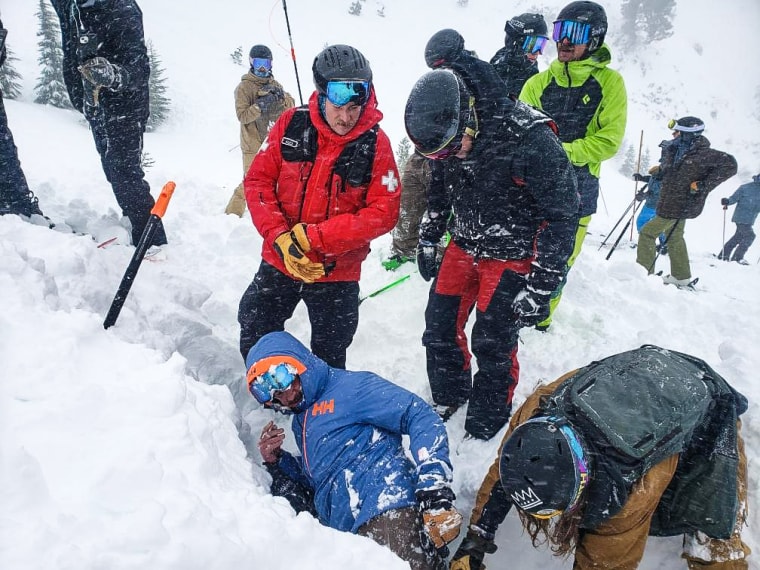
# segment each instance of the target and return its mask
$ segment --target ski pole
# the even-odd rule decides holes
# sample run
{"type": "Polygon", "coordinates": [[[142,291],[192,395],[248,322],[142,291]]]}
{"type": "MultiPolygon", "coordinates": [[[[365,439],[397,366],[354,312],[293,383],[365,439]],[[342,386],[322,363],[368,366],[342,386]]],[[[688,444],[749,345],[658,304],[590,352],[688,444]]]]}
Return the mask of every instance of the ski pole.
{"type": "Polygon", "coordinates": [[[369,294],[359,299],[359,304],[370,298],[374,297],[400,284],[409,279],[410,279],[411,273],[401,277],[369,294]]]}
{"type": "Polygon", "coordinates": [[[635,198],[627,207],[621,216],[607,235],[600,245],[598,251],[602,249],[615,230],[625,217],[630,209],[633,207],[636,202],[635,198]]]}
{"type": "Polygon", "coordinates": [[[725,246],[726,241],[725,240],[726,220],[727,210],[728,206],[723,205],[723,221],[722,236],[721,255],[725,261],[729,261],[724,257],[726,257],[725,246]]]}
{"type": "MultiPolygon", "coordinates": [[[[640,136],[640,142],[638,152],[637,164],[637,168],[636,172],[639,173],[640,171],[641,156],[643,143],[643,138],[644,132],[642,128],[640,136]]],[[[635,180],[634,191],[634,200],[637,193],[638,193],[637,188],[638,184],[638,180],[635,180]]],[[[633,241],[633,214],[631,220],[632,224],[631,227],[631,231],[630,240],[633,241]]]]}
{"type": "Polygon", "coordinates": [[[300,81],[296,62],[296,58],[291,32],[288,13],[286,0],[282,0],[282,3],[285,17],[288,35],[289,40],[291,49],[291,57],[293,61],[294,65],[296,80],[299,94],[299,98],[301,106],[303,106],[303,99],[301,91],[300,81]]]}
{"type": "Polygon", "coordinates": [[[164,186],[152,210],[148,221],[144,229],[131,260],[123,276],[103,324],[105,330],[114,325],[120,313],[147,250],[152,244],[153,237],[164,214],[176,186],[175,182],[169,181],[164,186]]]}
{"type": "Polygon", "coordinates": [[[605,260],[609,260],[625,233],[635,216],[635,214],[638,209],[641,202],[638,202],[634,208],[632,216],[627,221],[621,232],[612,246],[605,259],[605,260]]]}

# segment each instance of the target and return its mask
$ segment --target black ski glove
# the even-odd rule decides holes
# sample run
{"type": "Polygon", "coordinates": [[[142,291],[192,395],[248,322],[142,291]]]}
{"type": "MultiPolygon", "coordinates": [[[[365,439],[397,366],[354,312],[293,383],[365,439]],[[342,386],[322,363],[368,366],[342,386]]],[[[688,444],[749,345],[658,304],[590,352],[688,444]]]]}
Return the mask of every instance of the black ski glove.
{"type": "Polygon", "coordinates": [[[113,91],[119,91],[127,81],[127,75],[121,66],[113,64],[103,57],[100,56],[89,59],[78,68],[84,79],[96,87],[104,87],[113,91]]]}
{"type": "Polygon", "coordinates": [[[420,240],[417,249],[417,261],[418,271],[425,281],[429,281],[438,274],[439,262],[437,256],[437,245],[431,242],[420,240]]]}
{"type": "Polygon", "coordinates": [[[270,110],[283,98],[283,94],[281,90],[276,88],[274,88],[267,91],[259,91],[259,95],[256,101],[256,103],[263,114],[268,114],[270,110]]]}
{"type": "Polygon", "coordinates": [[[724,197],[725,198],[721,198],[721,205],[725,207],[727,207],[729,204],[729,199],[724,197]]]}
{"type": "Polygon", "coordinates": [[[645,182],[649,181],[650,177],[651,176],[645,175],[643,175],[637,172],[633,174],[633,180],[641,182],[645,182]]]}
{"type": "Polygon", "coordinates": [[[635,196],[636,201],[641,201],[645,199],[647,194],[646,190],[642,189],[637,192],[635,196]]]}
{"type": "Polygon", "coordinates": [[[530,327],[546,319],[549,315],[549,301],[552,293],[545,293],[534,289],[529,285],[517,294],[512,304],[518,324],[522,327],[530,327]]]}
{"type": "Polygon", "coordinates": [[[492,539],[485,538],[472,529],[470,529],[451,560],[450,570],[480,570],[484,568],[483,561],[485,554],[491,554],[495,552],[497,548],[492,539]]]}

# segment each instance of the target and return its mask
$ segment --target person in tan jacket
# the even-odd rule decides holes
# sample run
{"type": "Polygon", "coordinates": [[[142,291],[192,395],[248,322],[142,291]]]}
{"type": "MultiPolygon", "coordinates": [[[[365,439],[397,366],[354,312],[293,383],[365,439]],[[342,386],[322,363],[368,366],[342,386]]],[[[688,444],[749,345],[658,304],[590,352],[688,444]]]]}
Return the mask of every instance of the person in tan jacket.
{"type": "MultiPolygon", "coordinates": [[[[235,109],[240,125],[240,144],[243,160],[243,177],[247,173],[254,156],[265,139],[270,127],[285,110],[294,107],[294,99],[289,93],[285,92],[281,84],[275,80],[272,74],[272,51],[265,45],[254,45],[249,52],[250,70],[242,76],[241,81],[235,91],[235,109]]],[[[246,205],[242,180],[236,188],[225,209],[225,214],[234,214],[242,218],[246,205]]]]}
{"type": "Polygon", "coordinates": [[[574,556],[574,570],[599,569],[636,570],[642,558],[648,536],[684,536],[683,556],[690,570],[747,570],[750,548],[740,539],[747,512],[747,461],[738,418],[748,407],[747,399],[733,388],[705,362],[693,356],[649,345],[591,363],[535,390],[513,416],[499,452],[478,491],[466,536],[453,558],[450,570],[482,570],[484,556],[496,552],[495,533],[514,504],[534,547],[546,543],[556,556],[574,556]]]}

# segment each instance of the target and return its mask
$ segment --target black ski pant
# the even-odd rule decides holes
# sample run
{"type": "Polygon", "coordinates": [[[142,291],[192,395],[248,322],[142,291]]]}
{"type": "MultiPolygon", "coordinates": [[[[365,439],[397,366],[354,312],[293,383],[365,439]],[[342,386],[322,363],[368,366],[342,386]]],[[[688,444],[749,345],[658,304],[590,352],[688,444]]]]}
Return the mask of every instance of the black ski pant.
{"type": "Polygon", "coordinates": [[[513,299],[525,286],[526,281],[519,262],[485,259],[477,260],[451,242],[446,250],[438,274],[431,287],[425,313],[426,327],[422,341],[426,348],[428,377],[434,402],[441,405],[459,407],[469,400],[465,425],[466,432],[479,439],[490,439],[508,422],[511,412],[513,394],[519,379],[519,367],[517,352],[520,326],[512,308],[513,299]],[[477,359],[478,371],[472,378],[471,371],[471,359],[465,329],[469,315],[476,307],[476,318],[472,331],[472,352],[477,359]]]}
{"type": "Polygon", "coordinates": [[[303,300],[307,307],[311,329],[311,351],[329,365],[338,368],[345,368],[347,349],[352,341],[358,326],[359,306],[359,282],[321,282],[306,284],[289,277],[263,260],[253,280],[243,295],[239,304],[238,319],[240,326],[240,351],[244,361],[250,349],[261,337],[270,332],[283,331],[285,322],[292,316],[299,302],[303,300]]]}
{"type": "Polygon", "coordinates": [[[0,94],[0,215],[9,213],[28,216],[41,213],[36,205],[32,203],[28,185],[19,161],[17,149],[11,132],[8,126],[7,117],[1,93],[0,94]]]}
{"type": "Polygon", "coordinates": [[[747,251],[754,241],[756,236],[753,230],[753,225],[736,223],[736,232],[726,243],[723,248],[719,257],[725,260],[738,261],[743,259],[747,251]]]}
{"type": "MultiPolygon", "coordinates": [[[[98,116],[88,117],[97,150],[100,155],[104,173],[113,190],[116,200],[124,215],[129,218],[132,226],[132,243],[137,244],[149,219],[151,210],[155,202],[152,196],[141,165],[143,143],[144,123],[140,119],[127,115],[115,117],[108,116],[105,110],[100,109],[98,116]]],[[[167,243],[166,233],[160,220],[151,245],[162,245],[167,243]]]]}

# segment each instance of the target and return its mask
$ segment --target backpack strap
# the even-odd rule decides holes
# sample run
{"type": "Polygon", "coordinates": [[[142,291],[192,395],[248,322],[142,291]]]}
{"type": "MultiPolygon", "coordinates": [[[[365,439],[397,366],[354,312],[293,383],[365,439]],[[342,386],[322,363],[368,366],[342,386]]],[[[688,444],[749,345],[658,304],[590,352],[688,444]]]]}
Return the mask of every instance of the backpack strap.
{"type": "Polygon", "coordinates": [[[317,149],[317,128],[312,124],[309,114],[308,106],[304,105],[296,109],[289,123],[281,140],[281,153],[284,160],[290,162],[314,162],[316,157],[317,149]]]}

